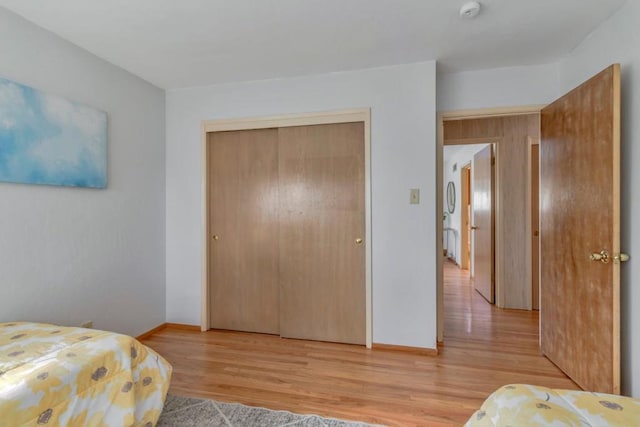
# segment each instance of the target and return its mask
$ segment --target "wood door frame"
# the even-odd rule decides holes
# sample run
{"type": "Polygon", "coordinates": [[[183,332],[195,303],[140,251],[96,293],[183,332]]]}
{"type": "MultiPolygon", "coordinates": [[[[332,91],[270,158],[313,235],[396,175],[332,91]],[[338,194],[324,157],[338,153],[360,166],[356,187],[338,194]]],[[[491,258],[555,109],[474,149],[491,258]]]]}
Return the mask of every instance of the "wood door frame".
{"type": "MultiPolygon", "coordinates": [[[[528,137],[527,156],[527,179],[526,206],[526,274],[526,289],[531,289],[530,303],[529,306],[533,310],[533,282],[532,278],[533,272],[533,265],[532,258],[533,254],[532,247],[533,241],[532,210],[532,205],[531,201],[532,191],[532,169],[531,165],[532,155],[532,147],[535,145],[540,145],[540,140],[532,137],[528,137]]],[[[540,245],[539,243],[538,252],[538,265],[540,265],[540,245]]],[[[540,271],[538,271],[538,284],[540,288],[540,271]]],[[[538,181],[540,177],[538,173],[538,181]]],[[[538,184],[538,192],[539,190],[539,182],[538,184]]],[[[538,291],[538,295],[540,298],[540,294],[538,291]]]]}
{"type": "MultiPolygon", "coordinates": [[[[436,155],[437,160],[436,171],[436,233],[436,254],[442,254],[443,248],[443,224],[441,217],[443,210],[443,158],[444,136],[444,122],[450,120],[476,119],[500,116],[508,116],[534,114],[539,114],[546,105],[529,105],[523,106],[462,110],[441,112],[437,113],[437,132],[436,155]]],[[[500,224],[500,211],[499,198],[496,198],[495,209],[496,213],[495,224],[495,269],[496,305],[501,306],[503,302],[503,282],[501,264],[500,249],[504,238],[500,224]]],[[[436,260],[437,278],[437,342],[444,342],[444,288],[443,257],[438,255],[436,260]]],[[[496,160],[495,195],[500,194],[499,147],[495,152],[496,160]]],[[[457,144],[470,144],[482,142],[489,142],[487,138],[469,138],[453,141],[457,144]]],[[[503,138],[491,138],[490,142],[496,142],[503,138]]]]}
{"type": "Polygon", "coordinates": [[[203,254],[202,259],[203,265],[201,285],[201,330],[206,331],[210,329],[210,291],[209,287],[210,277],[209,255],[211,248],[209,217],[210,217],[209,200],[208,159],[210,154],[207,142],[209,133],[231,131],[299,126],[360,122],[364,122],[365,204],[365,284],[366,348],[372,348],[372,287],[371,198],[371,108],[345,110],[273,116],[225,119],[204,120],[201,125],[201,168],[203,237],[203,254]]]}

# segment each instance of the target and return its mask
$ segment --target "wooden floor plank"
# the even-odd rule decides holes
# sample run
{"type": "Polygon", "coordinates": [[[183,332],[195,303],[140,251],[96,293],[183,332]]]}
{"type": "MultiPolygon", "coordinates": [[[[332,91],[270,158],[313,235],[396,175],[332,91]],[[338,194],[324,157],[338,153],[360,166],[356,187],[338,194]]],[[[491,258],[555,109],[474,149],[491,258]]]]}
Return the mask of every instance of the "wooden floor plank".
{"type": "Polygon", "coordinates": [[[188,396],[203,397],[301,413],[315,413],[323,416],[396,426],[441,426],[462,425],[492,391],[506,383],[528,383],[557,388],[578,389],[576,385],[539,353],[538,344],[538,313],[514,310],[500,310],[489,304],[475,291],[466,273],[450,263],[445,262],[445,340],[437,357],[386,350],[368,350],[359,346],[285,339],[275,336],[223,331],[200,332],[168,327],[149,336],[143,342],[160,353],[172,363],[174,370],[170,393],[188,396]]]}

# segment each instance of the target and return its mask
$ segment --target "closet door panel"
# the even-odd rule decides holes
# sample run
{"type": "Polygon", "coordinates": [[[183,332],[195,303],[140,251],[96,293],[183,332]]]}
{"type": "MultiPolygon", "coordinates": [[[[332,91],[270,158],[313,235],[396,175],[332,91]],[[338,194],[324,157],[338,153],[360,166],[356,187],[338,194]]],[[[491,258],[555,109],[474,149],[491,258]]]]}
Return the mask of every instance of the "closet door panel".
{"type": "Polygon", "coordinates": [[[210,216],[211,243],[210,260],[211,311],[210,315],[212,328],[279,334],[279,285],[278,244],[279,240],[278,207],[278,129],[256,130],[211,133],[209,142],[210,216]]]}
{"type": "Polygon", "coordinates": [[[365,344],[366,323],[365,316],[365,243],[364,178],[364,123],[339,124],[279,128],[280,237],[280,333],[284,337],[359,344],[365,344]]]}

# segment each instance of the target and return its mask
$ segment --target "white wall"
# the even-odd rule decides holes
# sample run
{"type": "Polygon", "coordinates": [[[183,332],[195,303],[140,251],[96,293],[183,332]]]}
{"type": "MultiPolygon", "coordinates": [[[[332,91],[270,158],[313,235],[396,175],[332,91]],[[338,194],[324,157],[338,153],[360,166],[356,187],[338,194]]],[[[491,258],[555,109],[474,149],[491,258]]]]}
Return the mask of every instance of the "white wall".
{"type": "Polygon", "coordinates": [[[550,64],[464,72],[449,74],[439,74],[437,80],[438,112],[482,108],[545,104],[554,99],[558,91],[558,77],[557,64],[550,64]]]}
{"type": "Polygon", "coordinates": [[[415,64],[304,77],[232,84],[168,91],[167,97],[167,318],[169,322],[200,324],[203,219],[201,193],[202,187],[201,120],[272,115],[372,107],[372,160],[373,342],[434,348],[436,344],[436,294],[435,165],[435,62],[415,64]],[[421,205],[409,205],[409,188],[421,188],[421,205]]]}
{"type": "MultiPolygon", "coordinates": [[[[462,252],[461,243],[462,224],[461,223],[461,213],[463,208],[462,201],[462,192],[461,173],[464,166],[470,164],[473,172],[473,156],[489,144],[477,144],[473,145],[455,146],[451,147],[445,146],[443,150],[444,158],[444,182],[443,205],[446,212],[447,202],[447,195],[446,188],[449,181],[454,182],[456,194],[456,202],[455,209],[453,214],[449,214],[444,226],[457,230],[455,240],[452,232],[449,238],[449,252],[455,251],[454,257],[457,264],[460,265],[462,252]],[[457,171],[453,171],[453,164],[457,164],[457,171]]],[[[471,257],[471,264],[473,263],[473,251],[471,257]]],[[[470,233],[472,239],[474,233],[470,233]]],[[[473,185],[473,180],[471,180],[471,186],[473,185]]],[[[474,189],[470,187],[471,193],[474,189]]],[[[471,271],[473,270],[471,265],[471,271]]]]}
{"type": "Polygon", "coordinates": [[[640,161],[640,122],[637,118],[640,114],[640,32],[637,27],[640,22],[640,2],[630,0],[617,13],[599,27],[576,48],[573,53],[560,63],[559,68],[561,91],[566,92],[613,63],[621,63],[622,71],[622,197],[622,250],[632,256],[630,262],[622,266],[621,297],[622,380],[623,392],[640,398],[640,305],[640,288],[637,284],[640,280],[640,227],[634,219],[640,218],[640,169],[638,165],[640,161]]]}
{"type": "Polygon", "coordinates": [[[0,7],[0,76],[101,109],[108,113],[108,190],[98,190],[0,183],[0,321],[25,320],[77,325],[84,320],[94,320],[96,327],[137,335],[165,321],[164,210],[165,170],[164,95],[163,91],[84,51],[0,7]]]}

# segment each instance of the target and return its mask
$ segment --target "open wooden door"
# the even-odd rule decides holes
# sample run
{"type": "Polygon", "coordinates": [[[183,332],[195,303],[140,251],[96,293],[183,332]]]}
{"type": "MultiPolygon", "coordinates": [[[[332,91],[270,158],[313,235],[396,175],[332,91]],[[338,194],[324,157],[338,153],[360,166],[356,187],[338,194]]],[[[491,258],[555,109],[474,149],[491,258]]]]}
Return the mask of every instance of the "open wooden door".
{"type": "Polygon", "coordinates": [[[541,117],[540,173],[541,287],[541,343],[543,353],[579,385],[590,392],[620,393],[620,316],[619,312],[620,254],[620,66],[613,65],[542,110],[541,117]]]}
{"type": "Polygon", "coordinates": [[[489,303],[495,303],[494,268],[494,208],[493,185],[493,147],[491,144],[474,155],[473,172],[473,224],[471,228],[473,232],[474,282],[474,287],[489,303]]]}
{"type": "Polygon", "coordinates": [[[539,172],[539,143],[531,144],[530,167],[530,175],[531,184],[530,188],[531,222],[531,265],[532,301],[532,310],[539,310],[539,303],[540,295],[539,291],[540,281],[540,271],[539,252],[540,248],[539,231],[539,181],[540,177],[539,172]]]}
{"type": "Polygon", "coordinates": [[[461,237],[460,250],[461,258],[460,267],[464,270],[470,270],[470,266],[471,248],[470,244],[471,240],[471,208],[470,204],[471,178],[471,166],[470,164],[461,168],[461,197],[462,199],[460,203],[461,221],[461,237]]]}

